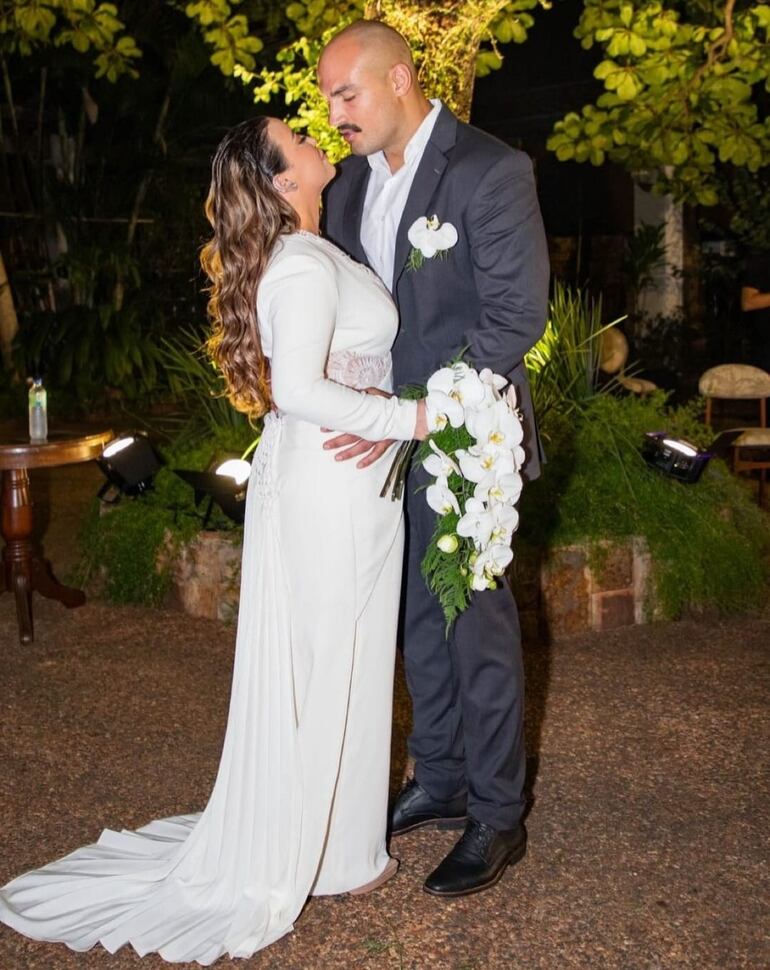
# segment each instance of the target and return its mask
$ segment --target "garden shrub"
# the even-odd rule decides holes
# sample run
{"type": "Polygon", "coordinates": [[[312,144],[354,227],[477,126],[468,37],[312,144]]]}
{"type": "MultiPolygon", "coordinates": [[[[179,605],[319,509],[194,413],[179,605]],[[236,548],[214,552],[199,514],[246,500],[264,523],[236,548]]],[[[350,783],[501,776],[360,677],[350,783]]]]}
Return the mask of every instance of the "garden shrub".
{"type": "Polygon", "coordinates": [[[706,447],[712,435],[699,418],[700,401],[673,410],[666,407],[666,395],[661,392],[645,398],[598,394],[570,416],[554,416],[545,429],[547,460],[541,479],[526,488],[521,503],[521,541],[540,550],[559,545],[640,536],[646,540],[651,553],[656,599],[663,616],[675,617],[685,609],[716,608],[724,613],[758,607],[767,596],[770,519],[756,505],[745,482],[732,475],[722,460],[713,458],[696,484],[684,484],[648,467],[639,452],[645,432],[662,430],[706,447]]]}
{"type": "MultiPolygon", "coordinates": [[[[112,602],[160,605],[170,586],[169,555],[162,556],[165,566],[158,568],[159,553],[165,545],[170,552],[194,537],[201,529],[203,512],[195,507],[193,489],[172,472],[174,468],[204,470],[214,457],[243,452],[254,440],[255,432],[246,425],[231,432],[223,432],[192,444],[176,444],[160,451],[166,463],[156,475],[153,489],[136,498],[124,498],[104,515],[96,499],[81,533],[81,561],[77,578],[81,583],[94,582],[100,586],[100,593],[112,602]]],[[[236,532],[241,530],[214,505],[208,528],[236,532]]]]}

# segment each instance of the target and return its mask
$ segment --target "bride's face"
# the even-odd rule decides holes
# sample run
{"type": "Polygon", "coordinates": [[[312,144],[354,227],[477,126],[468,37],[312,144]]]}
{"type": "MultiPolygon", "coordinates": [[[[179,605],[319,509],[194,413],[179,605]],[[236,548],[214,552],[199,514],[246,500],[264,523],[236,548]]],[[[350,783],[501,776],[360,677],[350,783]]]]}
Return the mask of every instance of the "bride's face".
{"type": "Polygon", "coordinates": [[[319,194],[335,175],[335,169],[326,156],[317,146],[315,140],[305,135],[293,131],[287,124],[277,119],[271,118],[268,123],[268,134],[270,139],[282,153],[287,165],[285,172],[278,177],[279,182],[290,183],[296,186],[299,192],[312,195],[319,194]]]}

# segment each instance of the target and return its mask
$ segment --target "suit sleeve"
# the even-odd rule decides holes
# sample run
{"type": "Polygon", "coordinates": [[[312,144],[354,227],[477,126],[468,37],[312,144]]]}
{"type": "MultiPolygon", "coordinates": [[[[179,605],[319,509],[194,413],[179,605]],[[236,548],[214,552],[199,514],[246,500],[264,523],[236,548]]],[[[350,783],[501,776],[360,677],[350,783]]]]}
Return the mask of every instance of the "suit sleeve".
{"type": "Polygon", "coordinates": [[[466,222],[475,282],[481,305],[480,318],[466,332],[464,343],[468,346],[468,356],[478,366],[487,366],[497,373],[506,374],[519,364],[544,331],[547,315],[549,265],[546,239],[539,207],[531,162],[525,155],[512,153],[496,164],[478,186],[467,209],[466,222]]]}
{"type": "Polygon", "coordinates": [[[324,376],[336,320],[338,296],[334,270],[323,257],[304,253],[286,255],[271,266],[260,284],[260,300],[272,338],[271,361],[271,382],[274,405],[281,411],[320,426],[358,435],[367,440],[412,439],[416,423],[417,402],[376,396],[338,384],[324,376]]]}

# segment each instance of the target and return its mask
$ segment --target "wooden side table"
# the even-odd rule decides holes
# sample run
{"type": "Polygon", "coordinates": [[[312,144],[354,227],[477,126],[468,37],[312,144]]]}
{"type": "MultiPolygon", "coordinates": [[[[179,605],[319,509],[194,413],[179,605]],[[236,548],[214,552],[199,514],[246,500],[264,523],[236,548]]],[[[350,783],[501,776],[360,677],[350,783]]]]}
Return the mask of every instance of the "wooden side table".
{"type": "Polygon", "coordinates": [[[54,467],[92,460],[100,455],[105,444],[113,438],[112,431],[84,434],[74,431],[52,431],[45,443],[34,444],[20,434],[0,442],[0,468],[2,472],[1,533],[5,541],[0,572],[0,592],[9,591],[15,596],[20,642],[26,644],[33,641],[31,594],[35,591],[46,597],[60,601],[68,608],[80,606],[86,601],[83,591],[61,585],[54,577],[50,565],[32,543],[33,521],[33,504],[31,500],[28,469],[54,467]]]}

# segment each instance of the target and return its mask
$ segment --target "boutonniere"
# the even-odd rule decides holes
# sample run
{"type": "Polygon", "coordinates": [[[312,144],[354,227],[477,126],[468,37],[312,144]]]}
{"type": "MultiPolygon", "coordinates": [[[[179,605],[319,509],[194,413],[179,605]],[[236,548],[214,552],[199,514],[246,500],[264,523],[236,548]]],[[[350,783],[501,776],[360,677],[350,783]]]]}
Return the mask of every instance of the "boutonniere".
{"type": "Polygon", "coordinates": [[[408,269],[413,270],[419,269],[426,259],[445,258],[448,250],[458,242],[458,234],[456,228],[449,222],[439,223],[438,217],[434,214],[432,218],[420,217],[412,224],[408,231],[408,240],[412,245],[407,265],[408,269]]]}

